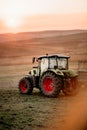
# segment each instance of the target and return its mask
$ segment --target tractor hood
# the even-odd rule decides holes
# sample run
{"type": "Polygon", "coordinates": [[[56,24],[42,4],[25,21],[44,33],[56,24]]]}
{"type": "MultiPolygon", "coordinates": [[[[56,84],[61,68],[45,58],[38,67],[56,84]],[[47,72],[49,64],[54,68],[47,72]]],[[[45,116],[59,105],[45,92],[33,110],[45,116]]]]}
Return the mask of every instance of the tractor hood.
{"type": "Polygon", "coordinates": [[[70,77],[74,77],[78,76],[77,72],[73,70],[62,70],[62,71],[64,75],[65,76],[70,77]]]}

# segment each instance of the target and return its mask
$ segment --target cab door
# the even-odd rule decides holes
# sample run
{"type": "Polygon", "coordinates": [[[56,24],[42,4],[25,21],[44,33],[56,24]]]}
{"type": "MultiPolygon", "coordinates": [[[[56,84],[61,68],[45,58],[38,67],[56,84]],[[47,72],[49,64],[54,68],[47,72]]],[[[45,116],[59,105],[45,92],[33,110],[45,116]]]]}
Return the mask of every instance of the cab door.
{"type": "Polygon", "coordinates": [[[48,58],[43,58],[41,61],[41,73],[45,72],[48,68],[48,58]]]}

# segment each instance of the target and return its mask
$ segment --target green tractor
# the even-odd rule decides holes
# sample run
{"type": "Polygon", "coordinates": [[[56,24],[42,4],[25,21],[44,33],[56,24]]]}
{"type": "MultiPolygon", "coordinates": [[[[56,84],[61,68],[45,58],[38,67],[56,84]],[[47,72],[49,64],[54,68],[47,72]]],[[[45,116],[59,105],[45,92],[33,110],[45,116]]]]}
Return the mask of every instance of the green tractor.
{"type": "Polygon", "coordinates": [[[78,88],[77,81],[77,77],[78,77],[77,73],[73,70],[69,70],[68,67],[68,59],[70,58],[69,56],[61,55],[56,55],[58,54],[52,55],[47,55],[49,54],[42,56],[41,56],[37,58],[34,57],[32,60],[33,64],[34,62],[38,62],[38,66],[33,67],[33,68],[29,73],[29,74],[20,80],[19,85],[19,89],[20,93],[25,94],[31,94],[33,90],[33,88],[37,88],[46,96],[50,97],[54,97],[58,96],[58,95],[61,91],[66,95],[72,95],[76,93],[78,88]]]}

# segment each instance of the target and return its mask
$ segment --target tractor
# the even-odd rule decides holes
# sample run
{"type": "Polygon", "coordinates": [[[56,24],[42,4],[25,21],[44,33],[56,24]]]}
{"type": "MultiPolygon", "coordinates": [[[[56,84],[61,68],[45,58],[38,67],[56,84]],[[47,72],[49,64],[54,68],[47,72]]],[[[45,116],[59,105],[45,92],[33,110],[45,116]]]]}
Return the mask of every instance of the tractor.
{"type": "Polygon", "coordinates": [[[37,66],[34,66],[29,73],[29,74],[22,78],[19,82],[19,90],[21,94],[31,94],[33,90],[33,88],[38,88],[45,96],[50,97],[56,97],[58,96],[60,92],[62,92],[66,95],[72,95],[77,93],[78,87],[77,82],[78,74],[73,70],[68,69],[68,59],[71,57],[64,55],[56,54],[50,55],[46,54],[46,55],[41,56],[37,58],[35,57],[32,58],[32,63],[33,63],[37,62],[37,66]]]}

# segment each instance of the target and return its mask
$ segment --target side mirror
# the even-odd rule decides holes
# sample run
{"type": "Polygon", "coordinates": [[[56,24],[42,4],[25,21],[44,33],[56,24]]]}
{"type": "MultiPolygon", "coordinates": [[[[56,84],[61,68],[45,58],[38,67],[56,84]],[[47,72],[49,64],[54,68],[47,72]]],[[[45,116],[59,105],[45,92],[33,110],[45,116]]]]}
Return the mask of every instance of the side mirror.
{"type": "Polygon", "coordinates": [[[36,58],[36,62],[38,62],[38,58],[36,58]]]}
{"type": "Polygon", "coordinates": [[[32,63],[36,62],[35,61],[35,57],[32,58],[32,63]]]}

